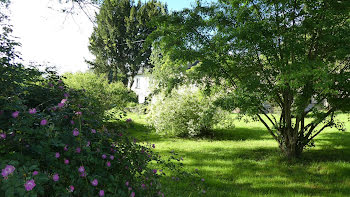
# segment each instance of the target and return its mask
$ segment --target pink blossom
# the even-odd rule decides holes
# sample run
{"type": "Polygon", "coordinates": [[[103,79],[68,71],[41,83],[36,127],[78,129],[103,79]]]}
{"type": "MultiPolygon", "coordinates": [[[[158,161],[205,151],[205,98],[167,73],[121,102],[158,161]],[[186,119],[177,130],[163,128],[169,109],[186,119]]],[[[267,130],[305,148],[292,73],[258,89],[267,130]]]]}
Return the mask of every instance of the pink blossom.
{"type": "Polygon", "coordinates": [[[53,175],[53,179],[56,183],[59,179],[59,175],[57,173],[53,175]]]}
{"type": "Polygon", "coordinates": [[[200,180],[203,182],[206,180],[203,178],[200,180]]]}
{"type": "Polygon", "coordinates": [[[5,139],[6,137],[6,133],[0,133],[0,138],[1,138],[5,139]]]}
{"type": "Polygon", "coordinates": [[[127,187],[129,184],[128,180],[125,184],[127,187]]]}
{"type": "Polygon", "coordinates": [[[86,173],[84,172],[79,175],[82,177],[86,177],[86,173]]]}
{"type": "Polygon", "coordinates": [[[102,159],[106,159],[107,156],[104,154],[102,155],[102,159]]]}
{"type": "Polygon", "coordinates": [[[65,145],[64,150],[64,151],[68,151],[68,145],[65,145]]]}
{"type": "Polygon", "coordinates": [[[99,196],[101,197],[105,195],[104,190],[100,190],[99,192],[99,196]]]}
{"type": "Polygon", "coordinates": [[[58,80],[58,83],[62,83],[62,80],[58,80]]]}
{"type": "Polygon", "coordinates": [[[60,157],[60,153],[58,152],[56,152],[55,155],[56,158],[59,158],[60,157]]]}
{"type": "Polygon", "coordinates": [[[56,107],[52,107],[51,109],[52,111],[56,111],[58,109],[56,107]]]}
{"type": "Polygon", "coordinates": [[[33,109],[29,109],[29,114],[35,114],[37,112],[36,109],[37,108],[31,108],[33,109]]]}
{"type": "Polygon", "coordinates": [[[76,153],[80,153],[81,152],[81,148],[79,147],[76,148],[76,153]]]}
{"type": "Polygon", "coordinates": [[[91,143],[92,142],[88,141],[86,146],[89,147],[91,143]]]}
{"type": "Polygon", "coordinates": [[[34,180],[32,179],[33,180],[29,180],[24,184],[26,191],[31,191],[36,185],[34,180]]]}
{"type": "Polygon", "coordinates": [[[64,107],[64,103],[58,103],[58,107],[60,108],[64,107]]]}
{"type": "Polygon", "coordinates": [[[38,175],[38,171],[33,171],[33,176],[34,176],[38,175]]]}
{"type": "Polygon", "coordinates": [[[12,117],[15,118],[17,118],[19,115],[19,111],[16,111],[12,113],[12,117]]]}
{"type": "Polygon", "coordinates": [[[73,126],[75,123],[72,119],[70,122],[73,126]]]}
{"type": "Polygon", "coordinates": [[[76,127],[73,131],[73,136],[78,136],[79,134],[79,132],[77,128],[76,127]]]}
{"type": "Polygon", "coordinates": [[[157,171],[156,168],[155,170],[154,168],[153,173],[155,173],[156,175],[157,171]]]}
{"type": "Polygon", "coordinates": [[[75,188],[73,187],[75,186],[71,185],[69,187],[69,192],[73,192],[75,188]]]}
{"type": "Polygon", "coordinates": [[[74,114],[78,115],[82,115],[82,112],[79,111],[74,114]]]}
{"type": "Polygon", "coordinates": [[[135,196],[135,192],[132,192],[130,196],[133,197],[135,196]]]}
{"type": "Polygon", "coordinates": [[[133,119],[129,118],[125,121],[127,122],[131,122],[132,120],[133,119]]]}
{"type": "Polygon", "coordinates": [[[95,129],[91,129],[91,133],[96,133],[96,130],[95,129]]]}
{"type": "Polygon", "coordinates": [[[141,186],[144,190],[146,186],[145,185],[145,184],[142,184],[141,186]]]}
{"type": "Polygon", "coordinates": [[[94,186],[97,186],[98,185],[98,181],[99,180],[95,179],[90,183],[94,186]]]}
{"type": "Polygon", "coordinates": [[[108,168],[109,167],[111,166],[111,162],[109,161],[108,160],[106,164],[108,168]]]}
{"type": "Polygon", "coordinates": [[[47,120],[46,119],[42,119],[44,120],[41,120],[40,125],[44,126],[45,125],[47,124],[47,120]]]}
{"type": "Polygon", "coordinates": [[[133,189],[130,187],[127,189],[130,191],[133,189]]]}
{"type": "Polygon", "coordinates": [[[67,159],[65,159],[64,162],[67,166],[69,164],[69,160],[67,159]]]}
{"type": "Polygon", "coordinates": [[[3,170],[2,168],[2,173],[1,173],[3,177],[6,177],[14,172],[15,168],[14,166],[10,165],[6,165],[6,166],[3,170]]]}
{"type": "Polygon", "coordinates": [[[84,166],[80,166],[78,170],[80,173],[83,173],[85,170],[84,166]]]}
{"type": "Polygon", "coordinates": [[[64,97],[67,98],[69,97],[69,94],[68,93],[64,93],[64,97]]]}
{"type": "Polygon", "coordinates": [[[110,157],[110,160],[114,160],[114,156],[112,154],[110,157]]]}
{"type": "Polygon", "coordinates": [[[62,86],[60,86],[57,88],[64,89],[64,87],[62,86]]]}

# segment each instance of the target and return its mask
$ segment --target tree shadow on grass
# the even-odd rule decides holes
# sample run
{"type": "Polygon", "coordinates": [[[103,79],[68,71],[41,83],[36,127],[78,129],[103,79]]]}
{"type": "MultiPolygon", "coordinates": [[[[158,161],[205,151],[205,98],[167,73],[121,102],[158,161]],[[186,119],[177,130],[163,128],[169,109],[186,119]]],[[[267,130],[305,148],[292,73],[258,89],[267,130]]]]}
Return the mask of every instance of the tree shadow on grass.
{"type": "Polygon", "coordinates": [[[307,162],[334,162],[339,161],[350,162],[350,133],[348,132],[342,132],[338,131],[340,132],[324,133],[322,135],[318,136],[315,142],[316,147],[315,148],[311,148],[305,151],[303,155],[303,160],[307,162]]]}
{"type": "MultiPolygon", "coordinates": [[[[208,188],[208,195],[223,196],[259,196],[263,195],[280,196],[295,196],[295,194],[309,196],[328,196],[337,194],[340,196],[350,196],[350,184],[346,184],[350,179],[345,177],[350,177],[350,171],[349,164],[344,166],[340,165],[329,166],[321,164],[317,162],[299,163],[291,164],[280,155],[278,148],[260,148],[256,149],[236,148],[221,149],[211,148],[204,152],[199,150],[189,151],[182,151],[181,153],[188,162],[185,164],[188,169],[199,169],[201,174],[206,178],[206,183],[208,188]],[[330,168],[328,172],[324,172],[319,168],[330,168]],[[234,193],[227,193],[228,188],[234,193]]],[[[161,155],[167,154],[165,150],[161,155]]]]}
{"type": "Polygon", "coordinates": [[[271,138],[267,132],[267,131],[263,129],[258,127],[249,128],[237,127],[230,129],[217,129],[209,131],[205,134],[206,135],[201,136],[207,139],[219,141],[226,140],[239,141],[252,140],[269,139],[271,138]]]}

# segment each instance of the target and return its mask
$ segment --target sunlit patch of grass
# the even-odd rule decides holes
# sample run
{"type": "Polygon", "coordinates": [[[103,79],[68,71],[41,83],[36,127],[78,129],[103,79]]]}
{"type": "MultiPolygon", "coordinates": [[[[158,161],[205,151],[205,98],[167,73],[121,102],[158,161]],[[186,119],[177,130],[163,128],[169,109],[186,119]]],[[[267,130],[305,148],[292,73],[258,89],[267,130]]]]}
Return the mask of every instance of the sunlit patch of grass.
{"type": "MultiPolygon", "coordinates": [[[[275,141],[269,135],[263,125],[257,122],[235,121],[235,128],[214,130],[212,136],[208,138],[196,138],[190,139],[172,138],[158,135],[148,125],[144,115],[128,114],[133,120],[132,127],[128,129],[129,134],[144,142],[156,143],[156,150],[164,157],[169,156],[171,151],[174,151],[184,158],[184,171],[194,172],[197,168],[203,179],[207,188],[205,195],[218,197],[239,196],[350,196],[350,132],[339,132],[334,128],[329,128],[319,135],[315,140],[316,147],[306,149],[301,159],[294,161],[287,161],[280,152],[275,141]]],[[[200,192],[188,188],[188,180],[180,184],[173,184],[170,177],[164,179],[165,196],[201,196],[200,192]]],[[[347,115],[338,115],[339,120],[345,122],[345,127],[350,129],[347,115]]]]}

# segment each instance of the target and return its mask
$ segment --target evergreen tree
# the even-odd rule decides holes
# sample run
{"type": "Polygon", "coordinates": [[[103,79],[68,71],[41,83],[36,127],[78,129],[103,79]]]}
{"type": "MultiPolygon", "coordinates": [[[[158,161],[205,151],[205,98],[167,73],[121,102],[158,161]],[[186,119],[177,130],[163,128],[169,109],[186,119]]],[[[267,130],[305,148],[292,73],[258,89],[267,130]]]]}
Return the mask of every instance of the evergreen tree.
{"type": "Polygon", "coordinates": [[[151,47],[144,42],[148,36],[155,28],[151,26],[149,22],[154,18],[167,12],[166,7],[159,2],[155,0],[144,3],[127,0],[105,0],[102,5],[99,13],[97,16],[97,27],[95,27],[90,39],[89,51],[95,56],[95,60],[89,63],[96,72],[108,74],[110,80],[116,80],[121,81],[127,86],[130,79],[130,87],[132,86],[134,77],[140,69],[152,67],[149,63],[149,59],[151,52],[151,47]]]}

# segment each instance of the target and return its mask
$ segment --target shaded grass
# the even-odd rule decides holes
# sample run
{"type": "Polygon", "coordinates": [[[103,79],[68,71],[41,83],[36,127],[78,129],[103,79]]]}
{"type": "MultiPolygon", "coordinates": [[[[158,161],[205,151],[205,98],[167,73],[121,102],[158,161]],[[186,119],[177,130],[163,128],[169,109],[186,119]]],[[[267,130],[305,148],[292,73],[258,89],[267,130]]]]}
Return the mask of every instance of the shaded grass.
{"type": "MultiPolygon", "coordinates": [[[[281,155],[276,143],[269,135],[265,128],[259,123],[246,123],[242,121],[235,122],[236,127],[231,129],[218,129],[213,131],[213,135],[209,138],[199,138],[191,139],[171,138],[156,134],[153,129],[148,126],[145,117],[140,115],[130,114],[129,117],[133,119],[133,124],[128,130],[129,134],[144,142],[156,143],[156,152],[165,157],[170,155],[170,151],[175,151],[183,157],[184,170],[194,172],[196,168],[205,180],[206,190],[205,196],[313,196],[350,196],[350,134],[346,132],[340,132],[333,128],[327,129],[315,139],[316,147],[305,150],[301,159],[292,162],[288,161],[281,155]]],[[[166,196],[201,196],[200,192],[193,188],[188,188],[188,180],[176,185],[169,178],[164,180],[164,185],[166,196]]],[[[350,129],[350,125],[345,115],[337,116],[346,123],[345,127],[350,129]]]]}

